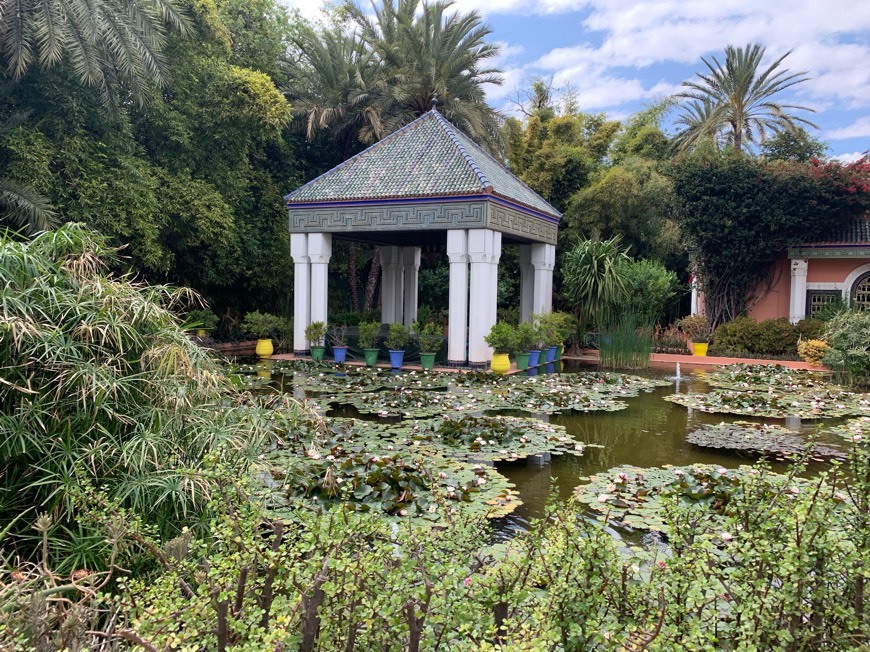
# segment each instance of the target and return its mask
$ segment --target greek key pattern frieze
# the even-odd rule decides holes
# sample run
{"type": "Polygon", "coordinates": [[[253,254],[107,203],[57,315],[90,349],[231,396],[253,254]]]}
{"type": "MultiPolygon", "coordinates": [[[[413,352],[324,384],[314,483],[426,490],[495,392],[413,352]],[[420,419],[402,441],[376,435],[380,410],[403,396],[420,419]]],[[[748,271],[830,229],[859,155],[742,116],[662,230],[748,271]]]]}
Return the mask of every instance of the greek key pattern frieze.
{"type": "Polygon", "coordinates": [[[489,227],[500,232],[524,237],[536,242],[541,242],[549,244],[556,244],[557,233],[558,229],[557,225],[503,206],[491,204],[489,227]]]}
{"type": "Polygon", "coordinates": [[[486,226],[486,204],[482,202],[465,203],[378,206],[351,208],[326,208],[290,210],[290,232],[394,231],[407,228],[421,230],[442,230],[452,228],[482,228],[486,226]]]}
{"type": "Polygon", "coordinates": [[[854,248],[832,248],[828,249],[822,248],[805,248],[789,249],[788,254],[790,259],[801,258],[811,258],[815,259],[826,258],[870,258],[870,248],[866,247],[856,247],[854,248]]]}

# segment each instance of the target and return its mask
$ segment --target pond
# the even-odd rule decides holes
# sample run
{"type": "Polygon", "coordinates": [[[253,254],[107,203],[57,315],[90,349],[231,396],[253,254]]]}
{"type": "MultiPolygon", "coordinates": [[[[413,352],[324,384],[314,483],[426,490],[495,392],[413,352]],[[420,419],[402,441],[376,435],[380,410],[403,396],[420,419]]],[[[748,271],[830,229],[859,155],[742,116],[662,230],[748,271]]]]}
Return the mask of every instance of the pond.
{"type": "MultiPolygon", "coordinates": [[[[460,409],[468,414],[505,415],[535,419],[563,429],[572,443],[583,442],[582,454],[496,455],[495,470],[514,485],[517,508],[493,522],[500,537],[525,529],[530,519],[541,516],[548,496],[554,485],[559,496],[566,500],[589,476],[621,466],[653,467],[707,464],[729,469],[752,462],[758,455],[736,453],[723,448],[703,448],[687,442],[687,435],[703,427],[721,423],[772,424],[791,432],[783,437],[817,435],[818,441],[843,449],[843,439],[828,431],[843,422],[843,418],[815,419],[752,417],[753,406],[738,408],[743,414],[712,413],[666,400],[667,396],[688,403],[715,390],[705,372],[681,373],[647,370],[620,377],[629,384],[598,396],[592,379],[608,376],[593,367],[568,363],[563,374],[542,375],[530,383],[548,387],[548,401],[525,403],[522,410],[490,409],[501,404],[491,397],[507,388],[529,385],[528,381],[509,380],[485,374],[396,375],[349,369],[346,378],[336,377],[331,367],[276,367],[271,381],[274,388],[324,402],[322,409],[328,416],[371,420],[378,428],[428,422],[460,409]],[[582,410],[553,396],[583,382],[594,397],[582,410]],[[419,388],[407,392],[407,385],[419,388]],[[400,387],[398,395],[389,393],[400,387]],[[636,381],[624,380],[639,375],[636,381]],[[336,392],[336,380],[342,389],[336,392]]],[[[799,380],[774,381],[787,386],[780,397],[758,387],[754,402],[783,398],[797,412],[820,412],[815,401],[811,407],[788,401],[801,395],[788,393],[792,382],[806,383],[817,391],[830,391],[825,379],[799,380]]],[[[861,395],[850,395],[849,400],[837,395],[828,403],[838,418],[847,406],[835,404],[839,400],[856,402],[861,395]]],[[[716,383],[738,393],[738,399],[745,400],[730,378],[716,383]]],[[[786,471],[787,462],[773,460],[773,471],[786,471]]],[[[770,370],[753,380],[763,388],[770,370]]],[[[807,472],[822,468],[823,462],[816,462],[807,472]]],[[[503,402],[517,401],[517,397],[508,395],[503,402]]],[[[851,414],[862,414],[865,408],[858,407],[851,414]]],[[[571,446],[561,446],[563,452],[572,453],[571,446]]]]}

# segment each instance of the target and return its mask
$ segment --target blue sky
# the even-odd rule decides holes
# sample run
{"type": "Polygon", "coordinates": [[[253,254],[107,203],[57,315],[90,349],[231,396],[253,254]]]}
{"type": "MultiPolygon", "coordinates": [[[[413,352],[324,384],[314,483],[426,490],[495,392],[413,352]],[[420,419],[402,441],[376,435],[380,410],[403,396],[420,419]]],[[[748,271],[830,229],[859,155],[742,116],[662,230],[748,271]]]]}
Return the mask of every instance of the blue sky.
{"type": "MultiPolygon", "coordinates": [[[[791,50],[783,65],[794,72],[805,71],[810,80],[784,93],[778,100],[812,108],[816,113],[798,112],[820,127],[810,133],[830,144],[830,155],[849,162],[870,148],[870,0],[457,0],[454,7],[460,11],[478,10],[493,30],[491,38],[503,47],[497,64],[504,72],[504,85],[488,89],[489,103],[509,114],[517,110],[512,101],[537,75],[551,80],[555,88],[573,87],[582,111],[601,112],[620,120],[657,99],[680,91],[680,83],[705,69],[700,57],[722,59],[725,46],[759,42],[767,48],[766,63],[791,50]]],[[[283,0],[309,17],[317,18],[317,0],[283,0]]]]}

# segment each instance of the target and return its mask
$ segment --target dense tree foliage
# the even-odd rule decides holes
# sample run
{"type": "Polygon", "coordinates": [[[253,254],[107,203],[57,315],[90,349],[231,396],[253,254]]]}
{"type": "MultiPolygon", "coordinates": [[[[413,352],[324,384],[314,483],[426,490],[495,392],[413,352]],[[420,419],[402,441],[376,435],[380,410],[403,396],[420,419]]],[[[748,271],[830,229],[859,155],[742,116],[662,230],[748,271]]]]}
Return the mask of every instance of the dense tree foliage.
{"type": "Polygon", "coordinates": [[[85,222],[106,234],[116,245],[125,245],[133,268],[149,280],[191,286],[202,292],[221,311],[243,312],[257,306],[282,307],[292,284],[289,242],[281,196],[309,174],[303,170],[310,160],[317,170],[332,162],[308,155],[309,147],[290,130],[291,107],[276,85],[288,83],[292,72],[286,60],[296,25],[287,11],[268,1],[255,6],[238,0],[191,2],[184,20],[190,37],[176,31],[161,41],[165,63],[161,65],[161,77],[147,107],[127,106],[117,113],[105,112],[99,91],[82,85],[74,70],[63,62],[47,70],[32,68],[3,98],[0,109],[7,114],[28,109],[30,117],[0,140],[0,161],[11,180],[45,194],[65,220],[85,222]]]}
{"type": "Polygon", "coordinates": [[[870,165],[862,162],[846,166],[835,162],[806,164],[765,161],[735,154],[709,152],[683,158],[676,163],[673,173],[677,212],[681,227],[695,251],[695,267],[705,294],[706,313],[714,325],[741,315],[753,293],[767,277],[773,264],[790,244],[812,241],[855,216],[864,214],[870,205],[870,165]]]}

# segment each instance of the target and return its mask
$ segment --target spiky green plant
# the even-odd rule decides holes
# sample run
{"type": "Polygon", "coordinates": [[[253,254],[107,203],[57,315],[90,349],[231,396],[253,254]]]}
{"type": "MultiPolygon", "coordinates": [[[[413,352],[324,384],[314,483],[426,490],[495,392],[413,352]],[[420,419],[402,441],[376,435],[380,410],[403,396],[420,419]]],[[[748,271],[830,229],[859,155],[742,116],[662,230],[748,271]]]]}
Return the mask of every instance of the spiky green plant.
{"type": "Polygon", "coordinates": [[[23,243],[0,237],[0,283],[3,305],[0,324],[0,528],[22,510],[30,508],[50,513],[61,537],[61,528],[76,520],[76,498],[82,486],[93,483],[167,532],[200,516],[214,489],[206,471],[209,459],[245,460],[275,431],[273,412],[252,408],[249,401],[231,391],[229,383],[205,351],[189,341],[173,311],[191,299],[191,292],[162,286],[148,286],[108,273],[115,256],[101,237],[81,225],[68,224],[23,243]]]}
{"type": "Polygon", "coordinates": [[[581,322],[589,326],[606,326],[612,317],[615,308],[625,293],[625,283],[624,264],[630,260],[626,252],[622,249],[620,236],[605,240],[583,240],[565,255],[563,266],[563,291],[581,322]]]}

